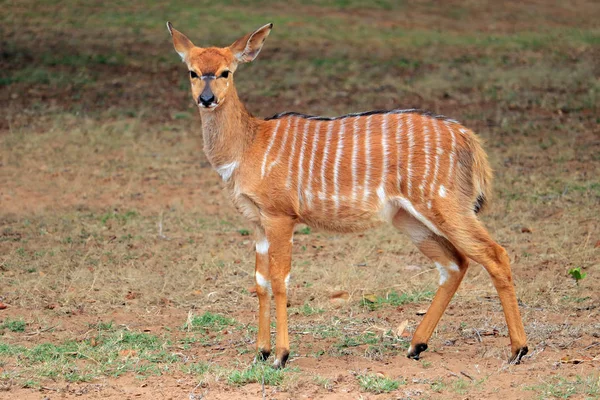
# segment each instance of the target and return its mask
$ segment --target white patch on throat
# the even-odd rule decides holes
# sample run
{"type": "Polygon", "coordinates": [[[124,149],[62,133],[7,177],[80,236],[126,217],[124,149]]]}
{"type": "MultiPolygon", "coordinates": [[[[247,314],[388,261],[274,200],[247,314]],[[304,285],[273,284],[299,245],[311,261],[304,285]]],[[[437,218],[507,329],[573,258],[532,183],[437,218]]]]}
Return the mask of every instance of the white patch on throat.
{"type": "Polygon", "coordinates": [[[263,239],[257,242],[256,243],[256,252],[260,254],[264,255],[268,254],[269,246],[269,242],[266,240],[268,239],[263,239]]]}
{"type": "Polygon", "coordinates": [[[255,273],[255,278],[257,285],[265,289],[270,290],[271,288],[271,286],[270,281],[265,278],[262,274],[257,271],[255,273]]]}
{"type": "Polygon", "coordinates": [[[221,177],[223,181],[228,181],[239,164],[237,161],[232,162],[227,164],[224,164],[215,168],[221,177]]]}

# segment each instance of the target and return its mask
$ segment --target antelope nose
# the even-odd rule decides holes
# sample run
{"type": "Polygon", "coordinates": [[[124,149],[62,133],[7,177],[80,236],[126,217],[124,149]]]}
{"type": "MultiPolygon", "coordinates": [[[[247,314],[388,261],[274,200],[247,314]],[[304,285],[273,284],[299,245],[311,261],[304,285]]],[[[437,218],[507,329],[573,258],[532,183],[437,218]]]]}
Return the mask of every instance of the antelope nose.
{"type": "Polygon", "coordinates": [[[199,98],[200,102],[203,106],[207,107],[216,101],[215,100],[214,94],[210,93],[211,94],[203,94],[205,93],[201,94],[199,98]]]}

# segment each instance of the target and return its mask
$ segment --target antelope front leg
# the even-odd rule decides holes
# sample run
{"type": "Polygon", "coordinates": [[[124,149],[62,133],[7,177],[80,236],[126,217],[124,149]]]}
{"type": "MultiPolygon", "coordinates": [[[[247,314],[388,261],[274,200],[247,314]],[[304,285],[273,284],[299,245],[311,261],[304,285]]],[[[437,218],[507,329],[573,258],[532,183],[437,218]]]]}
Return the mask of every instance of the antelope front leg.
{"type": "Polygon", "coordinates": [[[257,356],[255,360],[265,361],[269,356],[271,352],[270,333],[270,285],[268,280],[269,274],[269,254],[268,256],[269,243],[261,227],[257,228],[256,247],[256,261],[255,272],[256,290],[259,303],[259,318],[257,342],[257,356]]]}
{"type": "Polygon", "coordinates": [[[270,283],[275,301],[276,311],[276,351],[274,365],[275,368],[284,368],[290,352],[288,332],[287,311],[287,286],[291,265],[291,257],[294,222],[289,218],[281,218],[265,221],[265,229],[268,242],[269,268],[269,273],[270,283]]]}

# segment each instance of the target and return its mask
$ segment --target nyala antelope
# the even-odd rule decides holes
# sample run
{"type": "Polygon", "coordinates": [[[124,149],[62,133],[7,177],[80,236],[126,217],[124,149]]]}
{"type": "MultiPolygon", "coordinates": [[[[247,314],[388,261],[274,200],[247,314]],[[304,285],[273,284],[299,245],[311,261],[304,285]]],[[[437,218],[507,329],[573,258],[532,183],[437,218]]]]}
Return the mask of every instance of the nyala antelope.
{"type": "Polygon", "coordinates": [[[413,336],[407,357],[418,359],[465,274],[470,259],[482,264],[488,272],[498,293],[504,312],[511,342],[511,362],[518,362],[528,350],[506,251],[492,239],[476,215],[486,203],[491,191],[491,171],[485,154],[476,135],[456,121],[416,110],[373,111],[330,118],[285,112],[263,120],[252,116],[240,101],[233,81],[237,67],[256,58],[272,28],[271,23],[241,38],[227,48],[196,47],[187,37],[167,23],[175,49],[188,68],[192,94],[201,115],[204,151],[210,163],[227,185],[236,208],[253,224],[256,235],[256,255],[255,278],[259,303],[259,326],[257,338],[257,358],[265,360],[271,353],[270,330],[270,292],[274,296],[276,316],[276,342],[274,367],[285,367],[289,352],[286,290],[290,277],[294,225],[301,223],[335,232],[357,232],[387,222],[407,233],[423,254],[432,260],[439,272],[439,287],[425,316],[413,336]]]}

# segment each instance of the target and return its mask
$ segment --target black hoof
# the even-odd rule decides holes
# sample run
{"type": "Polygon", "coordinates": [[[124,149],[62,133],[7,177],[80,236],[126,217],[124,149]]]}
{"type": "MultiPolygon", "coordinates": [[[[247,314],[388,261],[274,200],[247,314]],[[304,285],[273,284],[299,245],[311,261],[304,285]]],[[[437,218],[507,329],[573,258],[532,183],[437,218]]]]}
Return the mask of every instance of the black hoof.
{"type": "Polygon", "coordinates": [[[509,361],[510,364],[520,364],[522,357],[528,353],[528,348],[529,347],[525,346],[517,350],[516,354],[512,355],[509,361]]]}
{"type": "Polygon", "coordinates": [[[281,369],[285,368],[285,366],[289,357],[289,352],[284,352],[279,360],[279,358],[278,357],[275,361],[273,365],[273,368],[277,369],[281,369]]]}
{"type": "Polygon", "coordinates": [[[424,351],[428,348],[427,344],[423,343],[420,343],[413,347],[412,344],[407,355],[407,357],[415,360],[419,360],[420,354],[420,353],[424,351]]]}
{"type": "Polygon", "coordinates": [[[266,361],[269,357],[271,352],[268,350],[259,350],[259,351],[255,358],[255,361],[266,361]]]}

